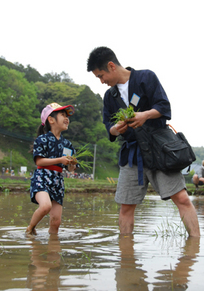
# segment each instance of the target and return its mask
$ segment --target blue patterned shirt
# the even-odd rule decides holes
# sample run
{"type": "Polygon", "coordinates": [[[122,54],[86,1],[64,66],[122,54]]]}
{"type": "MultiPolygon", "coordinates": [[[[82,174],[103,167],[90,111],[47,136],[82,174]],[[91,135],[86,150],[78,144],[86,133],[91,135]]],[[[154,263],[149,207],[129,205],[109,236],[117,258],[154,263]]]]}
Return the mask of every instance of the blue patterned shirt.
{"type": "MultiPolygon", "coordinates": [[[[57,139],[51,131],[48,132],[48,133],[38,136],[34,142],[33,155],[34,161],[37,156],[40,156],[46,158],[55,158],[62,157],[64,148],[68,148],[72,150],[74,154],[75,152],[75,151],[70,141],[66,139],[61,135],[59,140],[57,139]]],[[[62,164],[57,164],[57,166],[62,167],[60,168],[66,167],[62,164]]]]}

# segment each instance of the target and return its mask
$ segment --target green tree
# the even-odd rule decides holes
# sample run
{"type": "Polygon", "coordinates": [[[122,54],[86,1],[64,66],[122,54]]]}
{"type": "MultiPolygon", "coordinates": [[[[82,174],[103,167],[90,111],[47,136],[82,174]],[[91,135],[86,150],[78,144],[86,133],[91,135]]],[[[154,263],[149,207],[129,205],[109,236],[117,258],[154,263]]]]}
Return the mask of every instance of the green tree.
{"type": "Polygon", "coordinates": [[[44,107],[48,104],[55,102],[59,103],[61,105],[67,105],[69,104],[75,106],[75,102],[76,98],[80,93],[81,90],[83,90],[83,86],[76,85],[71,83],[63,82],[54,82],[56,83],[49,82],[48,84],[41,82],[36,82],[35,84],[38,89],[37,97],[39,101],[39,105],[38,108],[40,113],[44,107]]]}
{"type": "MultiPolygon", "coordinates": [[[[71,122],[77,121],[80,128],[80,134],[77,136],[74,135],[74,132],[72,132],[72,136],[76,137],[78,141],[86,143],[90,142],[90,140],[86,133],[86,129],[93,130],[93,129],[98,121],[101,121],[101,115],[99,103],[97,99],[95,94],[92,92],[88,86],[82,86],[82,89],[79,94],[75,99],[74,101],[75,113],[71,118],[71,122]]],[[[72,131],[72,122],[70,126],[70,131],[72,131]]]]}
{"type": "Polygon", "coordinates": [[[107,132],[104,124],[100,121],[99,121],[94,124],[94,126],[85,128],[85,133],[88,140],[93,144],[97,144],[97,160],[101,160],[110,161],[114,164],[118,164],[118,155],[120,147],[120,145],[117,141],[113,142],[113,143],[109,141],[107,132]]]}
{"type": "Polygon", "coordinates": [[[105,125],[101,122],[103,121],[99,121],[95,123],[90,127],[86,127],[84,130],[88,141],[89,139],[92,143],[96,144],[95,143],[102,138],[106,137],[108,142],[107,132],[105,128],[105,125]]]}
{"type": "Polygon", "coordinates": [[[104,160],[108,162],[108,161],[115,165],[119,164],[118,163],[118,158],[120,147],[119,143],[117,141],[113,142],[110,142],[107,137],[105,137],[98,140],[97,145],[97,151],[98,159],[100,160],[104,160]]]}
{"type": "Polygon", "coordinates": [[[0,104],[1,108],[0,112],[1,126],[5,127],[11,131],[23,132],[29,135],[32,135],[34,130],[36,133],[36,128],[40,122],[39,115],[36,111],[36,106],[38,102],[37,97],[35,84],[29,82],[24,78],[24,74],[12,69],[9,70],[6,66],[0,66],[0,104]]]}
{"type": "Polygon", "coordinates": [[[101,96],[93,93],[87,85],[80,93],[75,100],[75,113],[71,118],[71,123],[68,131],[68,135],[75,145],[88,143],[93,144],[97,144],[97,161],[103,160],[110,161],[114,164],[118,164],[118,154],[120,147],[118,142],[111,143],[108,139],[108,135],[105,126],[102,122],[102,112],[103,102],[101,96]]]}
{"type": "Polygon", "coordinates": [[[27,65],[27,66],[24,70],[25,74],[25,78],[30,82],[34,82],[34,83],[38,81],[45,81],[45,78],[41,76],[41,75],[37,70],[33,68],[29,65],[27,65]]]}
{"type": "Polygon", "coordinates": [[[73,80],[69,77],[68,73],[67,73],[63,71],[59,74],[55,73],[47,73],[43,76],[34,68],[33,68],[29,65],[26,66],[28,67],[25,67],[21,64],[17,62],[13,63],[12,63],[8,61],[3,57],[0,57],[0,66],[4,66],[3,65],[10,69],[15,69],[13,70],[19,71],[25,73],[25,78],[30,82],[42,82],[46,83],[53,82],[69,82],[73,83],[73,80]]]}
{"type": "Polygon", "coordinates": [[[73,83],[73,81],[66,72],[63,71],[59,74],[51,72],[53,73],[46,73],[43,78],[44,78],[44,82],[48,83],[51,82],[55,83],[56,82],[64,82],[73,83]]]}
{"type": "Polygon", "coordinates": [[[196,160],[195,162],[196,164],[200,164],[201,166],[201,164],[204,159],[204,147],[193,147],[193,150],[196,156],[196,160]]]}
{"type": "Polygon", "coordinates": [[[11,165],[11,160],[12,162],[12,169],[16,169],[21,167],[22,166],[28,166],[28,162],[26,158],[22,156],[22,154],[17,151],[8,149],[8,155],[3,158],[1,162],[2,165],[6,167],[4,168],[9,168],[11,165]],[[12,159],[11,156],[11,152],[12,154],[12,159]]]}

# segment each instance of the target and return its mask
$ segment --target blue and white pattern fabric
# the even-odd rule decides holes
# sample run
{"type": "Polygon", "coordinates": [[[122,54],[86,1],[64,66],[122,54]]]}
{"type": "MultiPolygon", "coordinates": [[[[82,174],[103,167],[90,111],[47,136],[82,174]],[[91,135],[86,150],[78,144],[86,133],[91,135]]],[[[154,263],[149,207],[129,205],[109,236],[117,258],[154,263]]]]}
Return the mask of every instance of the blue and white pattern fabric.
{"type": "MultiPolygon", "coordinates": [[[[61,205],[63,204],[64,190],[64,181],[62,173],[53,170],[43,169],[36,169],[31,179],[30,194],[32,202],[38,204],[35,198],[36,193],[42,191],[48,192],[49,196],[50,196],[51,200],[54,200],[61,205]]],[[[64,147],[68,148],[75,152],[71,142],[65,138],[61,135],[59,141],[54,135],[50,131],[46,134],[38,136],[34,142],[33,153],[34,162],[37,155],[46,158],[57,158],[62,156],[64,147]]],[[[56,165],[62,168],[65,167],[63,164],[58,164],[56,165]]]]}

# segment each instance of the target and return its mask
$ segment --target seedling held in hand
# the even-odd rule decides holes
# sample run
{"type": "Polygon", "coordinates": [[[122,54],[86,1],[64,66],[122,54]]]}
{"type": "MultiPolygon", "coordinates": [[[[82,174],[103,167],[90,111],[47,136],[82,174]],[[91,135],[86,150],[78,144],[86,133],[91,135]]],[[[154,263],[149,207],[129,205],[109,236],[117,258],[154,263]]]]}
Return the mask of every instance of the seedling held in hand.
{"type": "Polygon", "coordinates": [[[81,168],[86,169],[90,169],[93,167],[90,164],[93,162],[89,162],[82,160],[77,160],[84,157],[93,157],[93,155],[87,148],[88,145],[86,145],[78,149],[77,153],[71,156],[67,156],[70,161],[71,159],[71,164],[75,165],[78,164],[81,168]]]}
{"type": "Polygon", "coordinates": [[[123,121],[128,122],[127,119],[129,119],[135,117],[135,114],[133,106],[129,105],[126,109],[121,108],[113,115],[112,119],[113,119],[115,124],[119,122],[119,121],[123,121]]]}

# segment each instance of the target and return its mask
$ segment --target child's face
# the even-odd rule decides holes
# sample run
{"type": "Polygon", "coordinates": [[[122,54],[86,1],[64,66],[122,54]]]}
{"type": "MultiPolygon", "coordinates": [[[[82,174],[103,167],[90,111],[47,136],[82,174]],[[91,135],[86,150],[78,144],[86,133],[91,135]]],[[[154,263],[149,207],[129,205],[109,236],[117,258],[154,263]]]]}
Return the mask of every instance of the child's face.
{"type": "Polygon", "coordinates": [[[67,114],[65,110],[63,111],[59,111],[59,113],[57,115],[57,124],[60,130],[63,131],[68,129],[69,121],[68,115],[67,114]]]}

